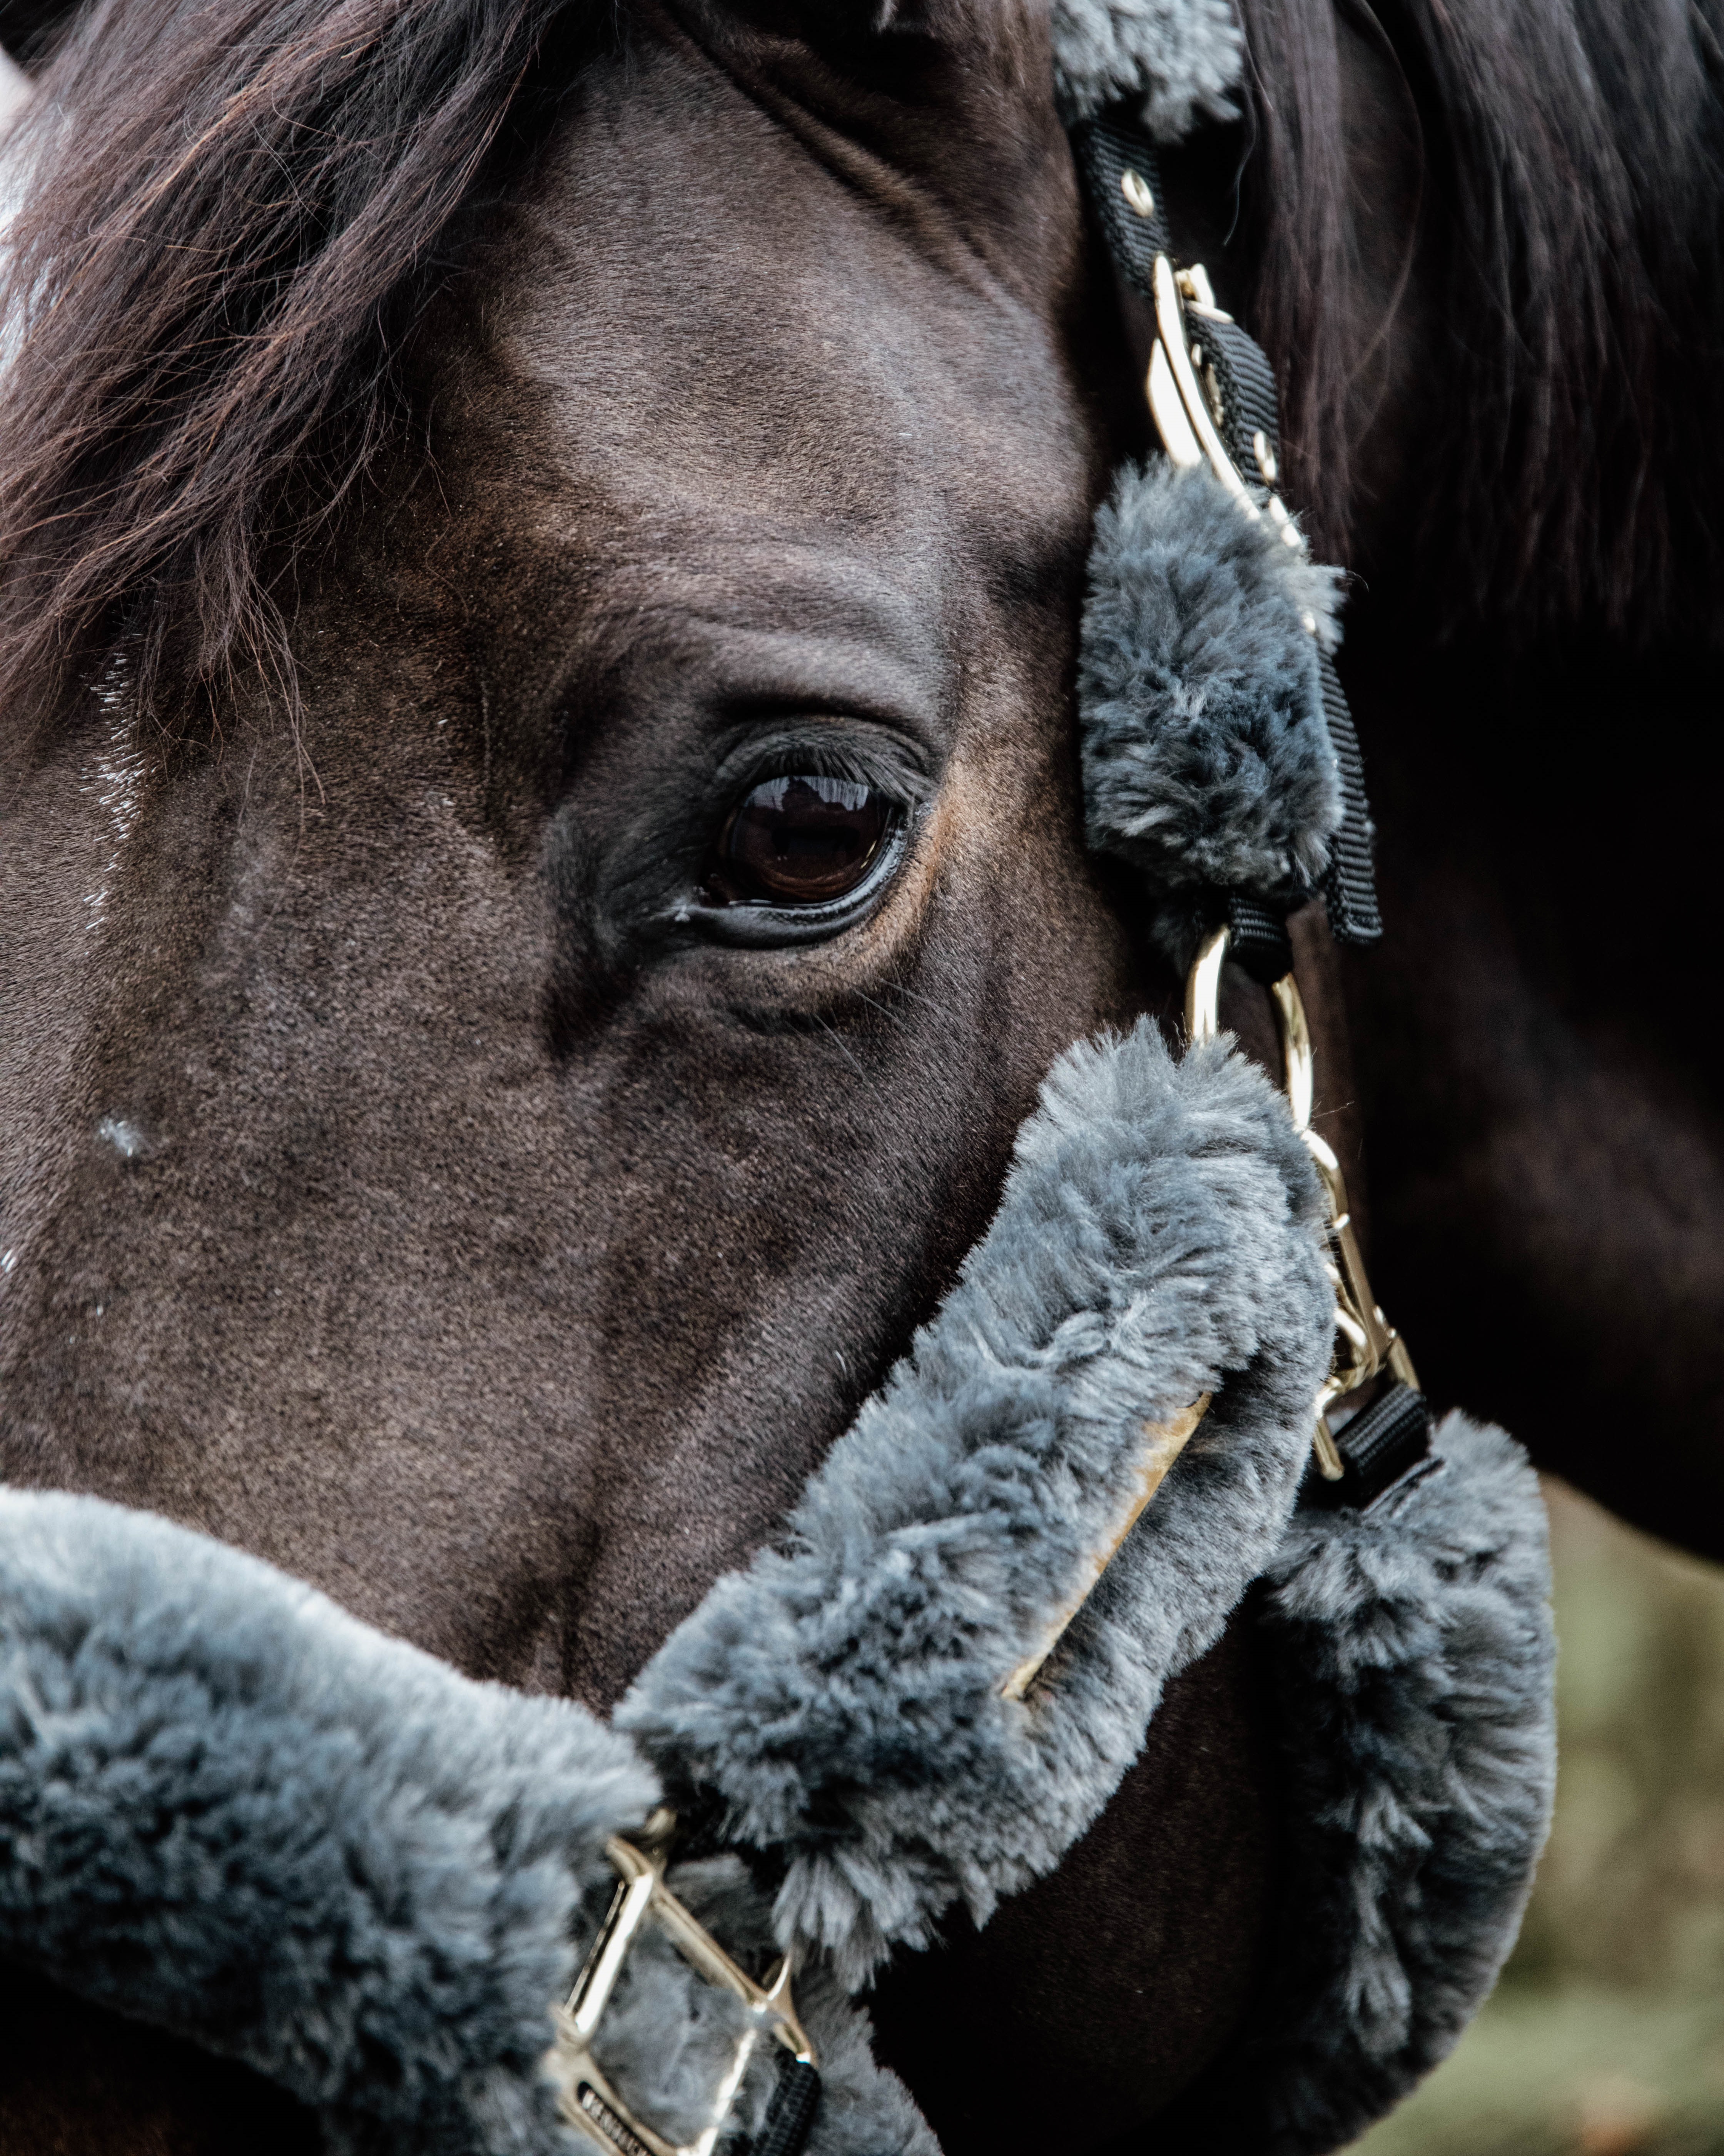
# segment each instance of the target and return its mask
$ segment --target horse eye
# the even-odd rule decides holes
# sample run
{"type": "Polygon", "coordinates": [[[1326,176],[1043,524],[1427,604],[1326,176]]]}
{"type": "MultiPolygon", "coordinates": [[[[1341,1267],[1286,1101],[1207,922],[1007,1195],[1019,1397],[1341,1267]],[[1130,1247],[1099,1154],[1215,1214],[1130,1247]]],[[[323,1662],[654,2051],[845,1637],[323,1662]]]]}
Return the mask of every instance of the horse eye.
{"type": "Polygon", "coordinates": [[[734,809],[721,836],[709,881],[720,901],[768,902],[780,906],[817,905],[842,897],[860,885],[881,852],[894,824],[894,803],[866,783],[821,775],[799,774],[769,779],[754,787],[734,809]]]}

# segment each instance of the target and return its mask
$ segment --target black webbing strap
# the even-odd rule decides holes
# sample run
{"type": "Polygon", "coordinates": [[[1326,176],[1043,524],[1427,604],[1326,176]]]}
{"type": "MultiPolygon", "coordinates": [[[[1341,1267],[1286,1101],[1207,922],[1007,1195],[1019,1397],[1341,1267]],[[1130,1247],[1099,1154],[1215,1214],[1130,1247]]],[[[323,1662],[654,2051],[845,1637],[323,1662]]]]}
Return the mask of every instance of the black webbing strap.
{"type": "Polygon", "coordinates": [[[1154,299],[1153,267],[1158,254],[1171,254],[1171,242],[1163,214],[1160,170],[1152,144],[1136,130],[1105,114],[1079,124],[1073,131],[1073,146],[1088,201],[1100,226],[1116,271],[1145,299],[1154,299]],[[1127,188],[1127,173],[1135,173],[1150,192],[1152,206],[1149,215],[1133,207],[1127,188]]]}
{"type": "Polygon", "coordinates": [[[1281,910],[1266,907],[1237,893],[1217,895],[1222,898],[1229,933],[1227,956],[1262,986],[1270,987],[1294,968],[1294,953],[1281,910]]]}
{"type": "Polygon", "coordinates": [[[777,2083],[759,2133],[748,2146],[749,2156],[800,2156],[812,2125],[821,2093],[821,2078],[815,2067],[786,2056],[780,2060],[777,2083]]]}
{"type": "MultiPolygon", "coordinates": [[[[1078,125],[1072,138],[1087,195],[1119,278],[1153,305],[1156,258],[1171,251],[1154,145],[1117,110],[1078,125]]],[[[1373,944],[1382,935],[1371,851],[1371,827],[1356,729],[1333,663],[1325,653],[1319,657],[1324,711],[1337,762],[1343,807],[1342,825],[1331,839],[1330,863],[1318,885],[1336,940],[1356,945],[1373,944]]],[[[1237,322],[1191,316],[1191,338],[1215,384],[1220,407],[1217,428],[1238,471],[1249,485],[1267,492],[1279,472],[1279,405],[1274,372],[1262,349],[1237,322]],[[1267,461],[1259,456],[1259,443],[1269,451],[1267,461]]]]}
{"type": "Polygon", "coordinates": [[[1325,713],[1336,758],[1344,812],[1342,823],[1330,839],[1329,864],[1320,882],[1331,932],[1338,942],[1367,946],[1381,940],[1382,927],[1376,891],[1371,821],[1361,753],[1352,715],[1331,658],[1325,651],[1319,658],[1325,713]]]}
{"type": "Polygon", "coordinates": [[[1242,475],[1255,486],[1265,490],[1274,484],[1280,452],[1278,398],[1273,372],[1263,349],[1236,323],[1204,320],[1192,327],[1205,363],[1214,377],[1221,401],[1220,431],[1242,475]],[[1269,467],[1263,468],[1258,444],[1265,442],[1270,453],[1269,467]]]}
{"type": "Polygon", "coordinates": [[[1435,1464],[1431,1451],[1432,1416],[1424,1394],[1397,1380],[1341,1428],[1333,1439],[1344,1470],[1340,1481],[1325,1479],[1314,1461],[1307,1471],[1299,1494],[1301,1503],[1318,1507],[1365,1509],[1417,1471],[1435,1464]]]}

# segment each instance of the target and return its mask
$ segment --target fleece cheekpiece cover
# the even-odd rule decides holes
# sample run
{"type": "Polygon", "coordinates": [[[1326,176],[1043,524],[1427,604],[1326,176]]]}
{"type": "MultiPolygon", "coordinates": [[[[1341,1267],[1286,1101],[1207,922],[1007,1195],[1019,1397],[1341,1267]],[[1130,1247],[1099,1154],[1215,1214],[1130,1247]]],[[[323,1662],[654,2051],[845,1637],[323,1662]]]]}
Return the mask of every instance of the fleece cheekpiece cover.
{"type": "Polygon", "coordinates": [[[1243,67],[1244,44],[1231,0],[1052,0],[1051,23],[1057,95],[1068,126],[1085,119],[1118,100],[1130,100],[1142,124],[1159,141],[1177,141],[1201,121],[1237,117],[1233,95],[1243,67]]]}
{"type": "Polygon", "coordinates": [[[1325,712],[1319,656],[1340,641],[1335,612],[1340,573],[1288,548],[1269,522],[1249,521],[1207,468],[1179,470],[1160,462],[1150,468],[1125,465],[1096,519],[1080,644],[1078,685],[1087,839],[1093,850],[1126,861],[1160,894],[1209,886],[1278,896],[1297,906],[1320,877],[1345,811],[1338,766],[1325,712]]]}
{"type": "MultiPolygon", "coordinates": [[[[777,1543],[715,1587],[659,1652],[608,1726],[575,1705],[472,1682],[256,1560],[165,1521],[85,1496],[0,1490],[0,1953],[91,2000],[243,2061],[312,2108],[336,2156],[575,2156],[543,2067],[552,2020],[614,1886],[603,1845],[666,1795],[720,1817],[732,1854],[677,1869],[673,1887],[739,1955],[795,1951],[798,2008],[818,2050],[823,2088],[808,2156],[939,2156],[908,2092],[873,2060],[858,1989],[888,1951],[925,1944],[955,1904],[976,1918],[1058,1863],[1118,1787],[1170,1679],[1210,1646],[1250,1588],[1276,1676],[1287,1811],[1280,1927],[1251,2030],[1209,2077],[1208,2145],[1250,2156],[1317,2156],[1350,2140],[1453,2043],[1508,1951],[1549,1813],[1554,1758],[1545,1527],[1534,1476],[1510,1440],[1450,1415],[1428,1461],[1366,1512],[1312,1512],[1296,1502],[1334,1320],[1318,1187],[1280,1096],[1223,1041],[1171,1058],[1149,1022],[1063,1057],[1020,1136],[998,1214],[944,1306],[815,1475],[777,1543]],[[1213,1404],[1022,1701],[1002,1688],[1083,1588],[1138,1491],[1145,1434],[1208,1394],[1213,1404]]],[[[1091,844],[1139,868],[1165,910],[1193,884],[1301,888],[1320,870],[1341,808],[1315,659],[1334,642],[1334,579],[1253,531],[1208,475],[1127,470],[1099,520],[1079,679],[1091,844]]],[[[1054,0],[1059,100],[1072,121],[1127,95],[1160,137],[1227,111],[1243,49],[1228,0],[1054,0]]],[[[677,2139],[693,2137],[736,2011],[650,1933],[612,1994],[600,2059],[625,2097],[677,2139]]],[[[770,2089],[761,2074],[743,2086],[731,2142],[758,2130],[770,2089]]]]}

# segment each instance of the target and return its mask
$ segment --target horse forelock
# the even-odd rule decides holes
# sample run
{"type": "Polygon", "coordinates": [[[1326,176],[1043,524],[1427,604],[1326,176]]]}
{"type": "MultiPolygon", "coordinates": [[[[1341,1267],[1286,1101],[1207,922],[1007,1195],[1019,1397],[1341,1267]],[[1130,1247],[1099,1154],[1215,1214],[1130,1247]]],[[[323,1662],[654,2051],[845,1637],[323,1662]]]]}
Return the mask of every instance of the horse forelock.
{"type": "Polygon", "coordinates": [[[42,719],[127,623],[152,660],[171,643],[194,678],[239,656],[285,660],[265,558],[298,528],[301,537],[361,475],[389,424],[391,358],[413,282],[478,171],[545,33],[563,11],[551,0],[269,0],[198,10],[162,0],[113,0],[89,14],[60,51],[16,145],[33,182],[13,228],[5,311],[20,340],[4,388],[8,439],[19,444],[0,485],[0,686],[13,723],[42,719]]]}
{"type": "MultiPolygon", "coordinates": [[[[637,34],[620,8],[542,0],[260,0],[193,8],[170,0],[104,0],[64,43],[10,151],[31,182],[12,228],[0,311],[15,341],[0,393],[10,458],[0,481],[0,695],[12,732],[29,736],[95,676],[118,634],[130,641],[140,696],[209,686],[238,667],[258,672],[296,699],[289,629],[298,570],[402,424],[399,356],[431,295],[461,261],[464,211],[496,196],[556,121],[560,96],[588,59],[637,34]]],[[[964,40],[1000,79],[1026,72],[1015,11],[931,0],[922,5],[847,11],[841,26],[856,44],[964,40]]],[[[761,8],[769,34],[794,33],[804,9],[761,8]]]]}

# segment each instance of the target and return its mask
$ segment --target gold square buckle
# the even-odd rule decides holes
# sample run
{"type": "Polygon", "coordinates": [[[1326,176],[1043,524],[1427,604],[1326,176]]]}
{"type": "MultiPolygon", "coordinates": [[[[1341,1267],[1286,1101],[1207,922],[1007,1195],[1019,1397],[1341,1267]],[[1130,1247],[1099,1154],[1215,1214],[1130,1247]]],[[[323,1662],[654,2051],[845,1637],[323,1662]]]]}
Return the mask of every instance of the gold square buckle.
{"type": "Polygon", "coordinates": [[[558,2111],[610,2156],[712,2156],[763,2034],[775,2039],[795,2064],[812,2072],[817,2063],[812,2045],[796,2017],[790,1991],[791,1958],[785,1955],[764,1987],[753,1980],[732,1958],[664,1882],[677,1822],[674,1812],[661,1807],[633,1840],[615,1835],[606,1842],[606,1855],[619,1876],[618,1887],[566,2004],[553,2009],[558,2037],[547,2064],[558,2090],[558,2111]],[[649,1922],[655,1923],[697,1975],[742,2002],[747,2015],[730,2061],[715,2088],[707,2123],[694,2140],[680,2144],[669,2140],[632,2112],[593,2056],[593,2041],[631,1948],[649,1922]]]}

